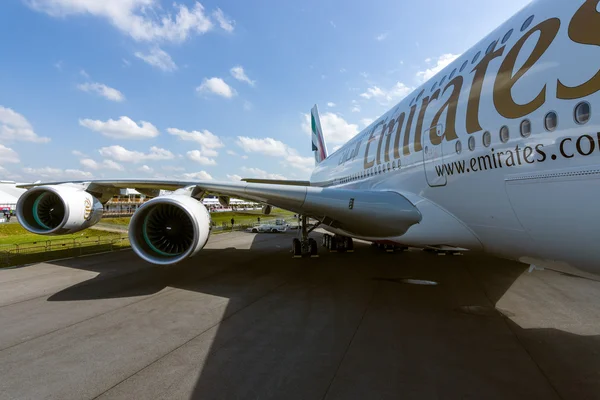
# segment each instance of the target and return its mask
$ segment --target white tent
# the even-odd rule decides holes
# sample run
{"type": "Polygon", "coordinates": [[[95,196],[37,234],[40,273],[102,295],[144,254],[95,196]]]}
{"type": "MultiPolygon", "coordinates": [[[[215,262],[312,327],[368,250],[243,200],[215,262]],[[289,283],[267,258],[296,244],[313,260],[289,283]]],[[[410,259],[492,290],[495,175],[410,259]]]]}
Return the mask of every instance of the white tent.
{"type": "Polygon", "coordinates": [[[17,183],[10,181],[0,181],[0,206],[16,205],[19,198],[25,191],[25,189],[21,189],[16,187],[17,183]]]}

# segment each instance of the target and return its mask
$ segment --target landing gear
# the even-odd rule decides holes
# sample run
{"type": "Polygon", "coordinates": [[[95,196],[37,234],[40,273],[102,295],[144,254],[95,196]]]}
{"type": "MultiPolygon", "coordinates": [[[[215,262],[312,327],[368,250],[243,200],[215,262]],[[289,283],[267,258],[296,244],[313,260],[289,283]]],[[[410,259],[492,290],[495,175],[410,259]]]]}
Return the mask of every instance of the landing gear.
{"type": "Polygon", "coordinates": [[[389,253],[408,251],[408,247],[396,244],[386,243],[380,243],[374,242],[370,245],[374,248],[382,250],[389,253]]]}
{"type": "Polygon", "coordinates": [[[292,252],[294,258],[300,258],[304,256],[309,256],[312,258],[318,258],[318,246],[316,240],[308,237],[309,233],[316,228],[319,224],[314,226],[309,229],[307,227],[307,217],[302,215],[300,223],[300,234],[301,238],[294,238],[292,244],[292,252]]]}
{"type": "Polygon", "coordinates": [[[349,237],[338,235],[333,236],[328,234],[323,234],[323,246],[330,250],[330,252],[354,252],[353,243],[353,238],[349,237]]]}

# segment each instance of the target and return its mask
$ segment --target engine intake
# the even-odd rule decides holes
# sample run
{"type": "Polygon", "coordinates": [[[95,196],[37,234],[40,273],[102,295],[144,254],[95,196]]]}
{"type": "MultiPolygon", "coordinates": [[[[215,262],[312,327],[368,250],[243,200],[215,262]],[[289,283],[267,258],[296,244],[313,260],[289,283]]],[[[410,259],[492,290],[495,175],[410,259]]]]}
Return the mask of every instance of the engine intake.
{"type": "Polygon", "coordinates": [[[17,204],[17,216],[22,226],[30,232],[43,235],[59,235],[78,232],[96,224],[102,218],[103,207],[99,200],[81,188],[69,186],[56,185],[54,186],[41,186],[30,189],[21,196],[17,204]]]}
{"type": "Polygon", "coordinates": [[[186,195],[180,194],[173,194],[155,198],[147,202],[136,211],[131,220],[129,228],[129,237],[132,248],[140,257],[151,263],[162,265],[169,265],[174,264],[194,255],[203,248],[208,240],[212,227],[210,215],[202,203],[186,195]]]}

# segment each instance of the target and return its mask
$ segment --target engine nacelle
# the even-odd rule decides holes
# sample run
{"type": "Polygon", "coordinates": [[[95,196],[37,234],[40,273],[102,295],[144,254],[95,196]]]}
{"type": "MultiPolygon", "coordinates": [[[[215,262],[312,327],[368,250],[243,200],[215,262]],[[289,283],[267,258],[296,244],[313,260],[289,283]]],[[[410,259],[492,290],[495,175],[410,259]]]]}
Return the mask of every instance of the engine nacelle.
{"type": "Polygon", "coordinates": [[[61,235],[78,232],[94,225],[101,220],[103,213],[103,206],[99,200],[81,188],[64,185],[49,185],[36,187],[25,192],[19,199],[17,205],[17,217],[22,226],[30,232],[42,235],[61,235]]]}
{"type": "Polygon", "coordinates": [[[212,229],[211,217],[204,205],[199,201],[186,194],[185,189],[181,189],[172,194],[157,197],[144,203],[134,214],[129,224],[129,237],[131,245],[136,254],[150,263],[162,265],[172,265],[198,253],[206,245],[212,229]]]}

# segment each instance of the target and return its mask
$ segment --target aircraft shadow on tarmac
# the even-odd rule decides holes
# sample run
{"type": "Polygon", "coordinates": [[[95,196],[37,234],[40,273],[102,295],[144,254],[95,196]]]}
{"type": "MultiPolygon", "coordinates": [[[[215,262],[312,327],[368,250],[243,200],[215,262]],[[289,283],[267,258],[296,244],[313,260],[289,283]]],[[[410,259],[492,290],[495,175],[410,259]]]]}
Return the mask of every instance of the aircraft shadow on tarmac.
{"type": "MultiPolygon", "coordinates": [[[[193,386],[188,389],[194,399],[284,399],[482,398],[542,398],[585,399],[600,398],[600,335],[584,336],[553,328],[523,329],[508,317],[519,310],[499,312],[494,307],[524,273],[526,266],[483,256],[441,257],[421,252],[386,254],[358,243],[355,254],[323,254],[319,259],[293,260],[288,252],[291,234],[276,235],[258,234],[249,249],[205,249],[197,256],[174,267],[164,268],[149,267],[132,252],[114,255],[120,264],[105,272],[107,254],[99,264],[94,257],[56,262],[60,265],[99,272],[99,276],[53,294],[47,301],[73,301],[149,295],[171,287],[228,298],[228,305],[207,354],[186,354],[192,360],[181,374],[193,374],[193,386]],[[403,283],[405,278],[436,281],[438,285],[411,285],[403,283]],[[255,291],[257,283],[271,287],[266,291],[255,291]]],[[[160,397],[169,397],[161,383],[145,382],[146,390],[160,397]]],[[[526,291],[514,296],[518,304],[531,303],[526,291]]],[[[186,385],[180,378],[174,376],[170,386],[186,385]]],[[[600,295],[600,283],[593,283],[596,295],[600,295]]],[[[561,279],[581,279],[562,274],[561,279]]],[[[548,310],[548,319],[552,318],[553,310],[548,310]]]]}

